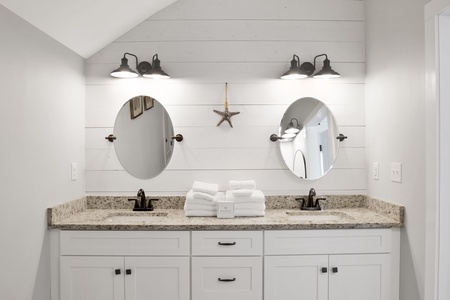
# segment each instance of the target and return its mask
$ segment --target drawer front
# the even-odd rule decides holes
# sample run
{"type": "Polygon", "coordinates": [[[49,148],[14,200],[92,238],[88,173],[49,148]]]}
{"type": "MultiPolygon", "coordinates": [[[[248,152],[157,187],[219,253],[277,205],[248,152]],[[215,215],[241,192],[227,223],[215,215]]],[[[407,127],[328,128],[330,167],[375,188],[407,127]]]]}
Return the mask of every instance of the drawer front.
{"type": "Polygon", "coordinates": [[[262,300],[262,257],[192,257],[192,299],[199,300],[231,300],[262,300]]]}
{"type": "Polygon", "coordinates": [[[271,231],[265,231],[265,255],[288,255],[311,254],[339,254],[362,253],[389,253],[391,250],[391,229],[347,229],[343,230],[311,230],[271,231]]]}
{"type": "Polygon", "coordinates": [[[143,231],[139,232],[133,231],[60,231],[60,247],[61,255],[144,255],[175,256],[184,255],[186,256],[190,254],[190,233],[182,231],[143,231]]]}
{"type": "Polygon", "coordinates": [[[242,256],[249,255],[262,255],[263,251],[263,235],[262,231],[194,231],[192,234],[192,255],[242,256]]]}

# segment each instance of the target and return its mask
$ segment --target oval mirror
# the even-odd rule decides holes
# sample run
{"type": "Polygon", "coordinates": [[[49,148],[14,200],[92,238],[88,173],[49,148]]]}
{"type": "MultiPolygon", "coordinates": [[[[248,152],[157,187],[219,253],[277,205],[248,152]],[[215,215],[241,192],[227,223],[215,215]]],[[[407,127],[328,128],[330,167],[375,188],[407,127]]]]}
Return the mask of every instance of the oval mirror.
{"type": "Polygon", "coordinates": [[[174,132],[171,119],[163,105],[153,98],[148,96],[136,96],[127,101],[120,110],[116,118],[114,126],[114,135],[116,138],[114,145],[116,154],[121,164],[126,171],[133,176],[142,179],[150,179],[160,174],[167,166],[172,156],[174,145],[172,138],[174,136],[174,132]]]}
{"type": "Polygon", "coordinates": [[[282,118],[279,130],[279,137],[281,154],[288,168],[298,177],[308,180],[315,180],[320,178],[326,174],[332,167],[337,156],[339,148],[338,131],[338,126],[332,113],[324,103],[314,98],[306,97],[297,100],[289,106],[282,118]]]}

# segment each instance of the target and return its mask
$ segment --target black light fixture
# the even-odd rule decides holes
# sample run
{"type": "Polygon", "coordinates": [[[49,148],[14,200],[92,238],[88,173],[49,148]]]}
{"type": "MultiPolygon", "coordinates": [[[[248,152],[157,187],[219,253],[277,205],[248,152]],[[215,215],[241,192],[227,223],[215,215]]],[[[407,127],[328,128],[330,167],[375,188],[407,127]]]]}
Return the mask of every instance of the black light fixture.
{"type": "Polygon", "coordinates": [[[170,78],[170,76],[162,70],[160,65],[160,61],[157,54],[153,55],[152,63],[146,62],[148,61],[143,61],[139,63],[137,56],[131,53],[126,52],[121,60],[121,64],[119,68],[111,72],[111,76],[118,78],[134,78],[139,76],[140,74],[147,78],[158,79],[166,78],[170,78]],[[136,63],[136,69],[139,73],[139,74],[129,67],[128,62],[126,55],[129,55],[135,57],[136,63]]]}
{"type": "Polygon", "coordinates": [[[300,66],[300,61],[298,56],[294,53],[292,61],[291,59],[291,65],[290,69],[281,76],[282,79],[288,79],[292,80],[299,79],[307,78],[310,75],[306,69],[306,65],[304,64],[311,64],[309,63],[304,63],[300,66]]]}
{"type": "Polygon", "coordinates": [[[129,53],[124,53],[124,55],[122,59],[121,58],[121,63],[120,67],[115,70],[111,72],[111,76],[118,78],[134,78],[139,76],[139,74],[130,68],[128,64],[128,60],[125,55],[130,55],[136,58],[136,67],[138,64],[138,60],[136,56],[136,55],[129,53]]]}
{"type": "Polygon", "coordinates": [[[166,79],[170,78],[170,76],[162,70],[160,65],[160,61],[158,58],[158,54],[155,54],[152,59],[152,65],[150,69],[143,74],[143,76],[147,78],[158,79],[166,79]]]}
{"type": "Polygon", "coordinates": [[[305,62],[300,65],[300,61],[298,56],[294,54],[291,62],[291,66],[289,70],[281,76],[281,79],[303,79],[308,77],[312,75],[316,69],[315,64],[316,66],[316,60],[318,57],[325,56],[325,60],[323,62],[323,66],[322,70],[316,73],[313,77],[316,78],[324,78],[322,79],[335,78],[340,77],[340,74],[333,70],[330,65],[330,61],[326,54],[322,54],[315,56],[314,60],[314,64],[309,62],[305,62]]]}
{"type": "Polygon", "coordinates": [[[314,68],[315,66],[316,58],[318,57],[325,56],[325,60],[323,62],[323,66],[322,70],[316,73],[313,77],[316,78],[321,78],[325,79],[336,78],[340,77],[340,74],[333,70],[330,65],[330,61],[327,56],[326,54],[319,54],[321,55],[317,55],[314,59],[314,68]]]}
{"type": "Polygon", "coordinates": [[[296,134],[301,130],[298,127],[300,126],[298,120],[296,118],[292,118],[287,127],[285,131],[283,131],[287,134],[296,134]],[[293,122],[295,120],[297,124],[297,126],[294,125],[293,122]]]}

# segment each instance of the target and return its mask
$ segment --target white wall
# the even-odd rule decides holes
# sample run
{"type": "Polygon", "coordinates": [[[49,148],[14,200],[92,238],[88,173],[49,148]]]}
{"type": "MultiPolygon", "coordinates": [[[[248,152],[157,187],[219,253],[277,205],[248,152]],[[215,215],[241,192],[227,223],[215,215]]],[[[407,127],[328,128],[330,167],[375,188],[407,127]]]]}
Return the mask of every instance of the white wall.
{"type": "Polygon", "coordinates": [[[401,299],[409,300],[424,299],[425,222],[425,170],[425,120],[424,37],[424,10],[425,0],[401,0],[397,1],[383,0],[366,0],[365,4],[366,46],[367,71],[366,78],[366,138],[367,193],[376,197],[401,204],[406,207],[406,220],[405,227],[402,231],[401,252],[401,299]],[[390,177],[390,162],[402,162],[402,183],[391,182],[390,177]],[[379,162],[379,180],[372,180],[372,162],[379,162]]]}
{"type": "Polygon", "coordinates": [[[0,76],[0,126],[1,130],[0,205],[0,263],[2,270],[0,274],[0,299],[9,300],[37,300],[50,299],[50,268],[46,208],[64,202],[84,196],[84,104],[85,90],[83,59],[21,19],[0,5],[0,55],[1,59],[0,76]],[[70,181],[70,162],[79,163],[78,181],[70,181]]]}
{"type": "MultiPolygon", "coordinates": [[[[86,111],[86,191],[90,194],[134,194],[140,187],[153,194],[184,195],[195,180],[217,182],[224,191],[230,179],[255,179],[258,185],[267,194],[292,194],[305,193],[312,186],[320,193],[353,194],[366,192],[365,166],[364,43],[364,1],[338,0],[248,0],[181,0],[153,16],[87,60],[86,111]],[[176,132],[184,135],[184,141],[177,144],[172,159],[165,172],[153,179],[145,181],[133,178],[124,171],[117,160],[113,145],[103,138],[112,133],[115,117],[124,102],[138,94],[145,94],[156,98],[166,107],[172,119],[176,132]],[[270,134],[276,133],[284,111],[296,99],[307,96],[315,97],[325,102],[335,114],[341,132],[349,137],[342,145],[336,167],[322,179],[310,182],[296,178],[283,163],[277,143],[269,141],[270,134]],[[134,53],[142,60],[150,60],[155,53],[159,54],[163,69],[174,78],[167,81],[154,81],[146,79],[121,80],[110,77],[109,73],[119,65],[124,52],[134,53]],[[320,81],[312,78],[301,81],[285,81],[278,79],[287,69],[294,53],[299,55],[301,61],[312,61],[315,55],[327,53],[334,69],[342,74],[342,78],[328,81],[320,81]],[[233,130],[225,123],[216,128],[220,118],[212,109],[222,110],[225,94],[225,82],[228,82],[230,111],[242,112],[232,118],[233,130]]],[[[130,58],[131,67],[135,64],[130,58]]]]}

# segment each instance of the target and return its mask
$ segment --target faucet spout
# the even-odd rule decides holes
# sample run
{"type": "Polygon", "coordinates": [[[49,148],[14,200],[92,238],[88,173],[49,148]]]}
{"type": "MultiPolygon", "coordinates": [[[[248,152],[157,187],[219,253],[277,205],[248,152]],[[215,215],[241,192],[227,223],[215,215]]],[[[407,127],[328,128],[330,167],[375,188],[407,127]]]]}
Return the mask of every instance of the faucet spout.
{"type": "Polygon", "coordinates": [[[315,189],[313,188],[311,188],[309,192],[309,194],[307,200],[306,206],[309,207],[313,207],[314,205],[314,198],[316,195],[315,189]]]}
{"type": "Polygon", "coordinates": [[[141,209],[145,209],[147,206],[146,202],[146,198],[145,193],[143,189],[139,189],[139,191],[137,193],[137,197],[140,198],[140,207],[141,209]]]}

